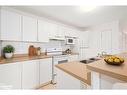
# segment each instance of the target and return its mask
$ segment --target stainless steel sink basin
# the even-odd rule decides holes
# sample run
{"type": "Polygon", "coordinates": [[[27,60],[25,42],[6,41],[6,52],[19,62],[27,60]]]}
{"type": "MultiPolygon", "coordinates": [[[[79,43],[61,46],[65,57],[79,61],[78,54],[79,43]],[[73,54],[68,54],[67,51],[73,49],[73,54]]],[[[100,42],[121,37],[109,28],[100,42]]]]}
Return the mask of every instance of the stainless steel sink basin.
{"type": "Polygon", "coordinates": [[[90,58],[88,59],[79,61],[82,63],[87,64],[94,62],[95,61],[101,60],[97,58],[90,58]]]}

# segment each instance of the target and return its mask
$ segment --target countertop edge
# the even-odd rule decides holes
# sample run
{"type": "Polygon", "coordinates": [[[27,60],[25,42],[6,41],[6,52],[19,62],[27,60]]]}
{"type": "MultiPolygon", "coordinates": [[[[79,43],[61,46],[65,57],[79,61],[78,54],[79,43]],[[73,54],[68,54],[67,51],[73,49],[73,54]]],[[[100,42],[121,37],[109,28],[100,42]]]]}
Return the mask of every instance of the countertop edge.
{"type": "Polygon", "coordinates": [[[89,79],[91,79],[91,72],[89,72],[87,73],[87,79],[84,79],[80,77],[73,73],[72,73],[60,67],[61,66],[55,65],[55,67],[59,68],[61,70],[65,72],[68,74],[76,78],[76,79],[79,79],[81,81],[89,85],[91,85],[91,80],[89,80],[89,79]],[[88,78],[90,78],[88,79],[88,78]],[[87,79],[88,79],[88,80],[87,79]]]}
{"type": "Polygon", "coordinates": [[[88,70],[89,68],[89,70],[97,72],[111,77],[114,78],[124,81],[126,81],[127,83],[127,76],[126,76],[116,73],[104,70],[97,68],[87,65],[86,66],[88,70]]]}
{"type": "Polygon", "coordinates": [[[17,62],[29,61],[34,60],[44,59],[48,58],[52,58],[52,56],[40,56],[42,57],[38,56],[28,57],[30,56],[26,57],[19,57],[19,60],[17,56],[17,58],[7,59],[2,59],[4,60],[0,61],[0,65],[7,64],[9,64],[17,62]],[[35,57],[35,58],[34,59],[34,57],[35,57]],[[3,62],[2,63],[2,61],[3,61],[3,62]]]}

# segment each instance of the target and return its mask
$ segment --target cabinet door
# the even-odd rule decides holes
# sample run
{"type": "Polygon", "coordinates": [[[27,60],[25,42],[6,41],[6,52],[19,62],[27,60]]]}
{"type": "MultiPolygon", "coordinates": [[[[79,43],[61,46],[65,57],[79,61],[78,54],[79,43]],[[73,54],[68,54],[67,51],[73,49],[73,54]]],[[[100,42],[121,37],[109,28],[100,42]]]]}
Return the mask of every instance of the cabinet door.
{"type": "Polygon", "coordinates": [[[56,85],[57,89],[81,89],[81,87],[80,80],[79,80],[68,74],[61,70],[60,71],[57,67],[56,71],[57,69],[57,84],[56,85]]]}
{"type": "Polygon", "coordinates": [[[69,63],[71,61],[78,61],[79,59],[78,60],[78,55],[69,55],[69,61],[68,59],[69,63]]]}
{"type": "Polygon", "coordinates": [[[23,65],[22,68],[22,88],[25,89],[29,89],[36,88],[37,87],[39,83],[38,78],[39,77],[38,74],[39,73],[38,70],[39,69],[38,66],[39,64],[37,60],[32,60],[34,61],[24,61],[22,65],[23,65]]]}
{"type": "Polygon", "coordinates": [[[11,86],[13,90],[14,89],[21,89],[21,63],[19,62],[15,63],[5,64],[2,65],[1,63],[0,68],[0,84],[4,85],[5,86],[11,86]]]}
{"type": "Polygon", "coordinates": [[[58,27],[57,36],[61,38],[65,39],[65,31],[66,31],[64,26],[58,25],[58,27]]]}
{"type": "Polygon", "coordinates": [[[66,26],[65,35],[66,36],[71,37],[71,29],[67,27],[66,26]]]}
{"type": "Polygon", "coordinates": [[[77,37],[77,34],[75,29],[70,28],[66,27],[65,32],[65,36],[72,37],[77,37]]]}
{"type": "MultiPolygon", "coordinates": [[[[102,52],[101,49],[102,49],[101,45],[102,35],[101,31],[97,31],[91,32],[90,30],[89,41],[90,51],[89,51],[91,55],[94,55],[90,57],[93,57],[98,55],[98,53],[102,52]]],[[[104,42],[103,41],[103,43],[104,43],[104,42]]]]}
{"type": "Polygon", "coordinates": [[[102,49],[102,51],[104,51],[110,54],[111,52],[112,54],[112,39],[111,32],[113,31],[109,30],[105,30],[107,31],[102,31],[102,41],[101,39],[102,43],[101,41],[102,49]]]}
{"type": "Polygon", "coordinates": [[[75,29],[71,29],[70,32],[72,37],[77,37],[77,30],[75,29]]]}
{"type": "Polygon", "coordinates": [[[40,59],[40,85],[50,81],[52,80],[52,58],[49,58],[45,59],[40,59]]]}
{"type": "Polygon", "coordinates": [[[79,38],[79,42],[78,42],[80,47],[83,48],[88,48],[89,46],[89,38],[90,40],[89,36],[90,38],[89,34],[90,35],[89,31],[82,31],[81,33],[80,31],[79,38]]]}
{"type": "Polygon", "coordinates": [[[119,30],[115,30],[113,31],[112,32],[112,54],[117,54],[121,52],[121,51],[122,50],[120,49],[125,47],[124,45],[126,45],[126,43],[124,44],[123,45],[122,47],[122,42],[126,42],[126,41],[122,41],[120,40],[126,38],[126,35],[121,36],[123,35],[122,34],[119,30]],[[120,44],[121,46],[121,48],[120,48],[120,44]]]}
{"type": "Polygon", "coordinates": [[[41,42],[49,42],[49,23],[45,21],[38,20],[38,41],[41,42]]]}
{"type": "Polygon", "coordinates": [[[34,41],[32,42],[37,41],[37,19],[35,19],[31,17],[23,16],[23,41],[34,41]]]}
{"type": "Polygon", "coordinates": [[[48,32],[49,30],[49,36],[50,38],[54,38],[57,37],[58,25],[53,23],[49,23],[48,25],[49,29],[48,32]]]}
{"type": "Polygon", "coordinates": [[[1,40],[10,40],[17,41],[21,41],[21,15],[20,15],[16,13],[5,10],[2,9],[1,12],[1,40]]]}

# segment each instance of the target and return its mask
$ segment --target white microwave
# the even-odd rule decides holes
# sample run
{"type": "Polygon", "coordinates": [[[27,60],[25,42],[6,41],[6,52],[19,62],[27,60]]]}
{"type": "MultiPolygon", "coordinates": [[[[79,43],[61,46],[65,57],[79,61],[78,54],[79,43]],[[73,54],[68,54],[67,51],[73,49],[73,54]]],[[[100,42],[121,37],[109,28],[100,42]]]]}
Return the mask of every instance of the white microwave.
{"type": "Polygon", "coordinates": [[[71,37],[66,37],[66,44],[69,45],[74,45],[75,43],[75,38],[71,37]]]}

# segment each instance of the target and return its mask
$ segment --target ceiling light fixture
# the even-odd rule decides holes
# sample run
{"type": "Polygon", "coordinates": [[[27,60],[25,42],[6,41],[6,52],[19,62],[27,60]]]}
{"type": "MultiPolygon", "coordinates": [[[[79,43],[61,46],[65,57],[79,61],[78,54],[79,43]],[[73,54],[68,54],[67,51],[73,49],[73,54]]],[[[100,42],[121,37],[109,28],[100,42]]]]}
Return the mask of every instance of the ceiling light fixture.
{"type": "Polygon", "coordinates": [[[84,12],[88,12],[93,10],[97,7],[95,6],[79,6],[80,11],[84,12]]]}

